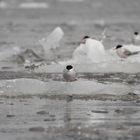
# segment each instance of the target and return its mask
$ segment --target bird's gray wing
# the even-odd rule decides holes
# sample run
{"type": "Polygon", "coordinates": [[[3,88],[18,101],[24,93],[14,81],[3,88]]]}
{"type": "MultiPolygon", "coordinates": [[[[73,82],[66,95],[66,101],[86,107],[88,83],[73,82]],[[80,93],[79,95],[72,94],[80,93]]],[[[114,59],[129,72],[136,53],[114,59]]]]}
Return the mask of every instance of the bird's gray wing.
{"type": "Polygon", "coordinates": [[[132,52],[126,49],[125,49],[124,53],[126,56],[135,55],[139,53],[140,51],[132,52]]]}

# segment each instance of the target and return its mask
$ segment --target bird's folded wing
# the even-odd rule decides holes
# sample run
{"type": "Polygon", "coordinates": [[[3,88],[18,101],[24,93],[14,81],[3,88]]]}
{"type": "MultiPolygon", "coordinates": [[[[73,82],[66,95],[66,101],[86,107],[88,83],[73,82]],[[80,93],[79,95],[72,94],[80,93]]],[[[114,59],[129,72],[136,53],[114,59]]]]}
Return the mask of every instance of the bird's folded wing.
{"type": "Polygon", "coordinates": [[[139,52],[140,52],[140,46],[138,46],[131,44],[127,44],[129,45],[124,45],[124,48],[132,53],[139,52]]]}
{"type": "Polygon", "coordinates": [[[128,56],[133,55],[135,55],[139,53],[140,51],[132,52],[126,49],[124,50],[124,54],[128,56]]]}

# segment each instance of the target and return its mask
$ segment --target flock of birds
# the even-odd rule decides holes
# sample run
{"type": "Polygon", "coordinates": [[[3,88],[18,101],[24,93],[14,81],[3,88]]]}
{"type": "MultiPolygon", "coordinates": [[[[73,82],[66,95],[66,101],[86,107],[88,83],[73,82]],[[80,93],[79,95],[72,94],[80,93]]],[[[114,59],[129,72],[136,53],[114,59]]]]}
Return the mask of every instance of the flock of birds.
{"type": "MultiPolygon", "coordinates": [[[[85,58],[92,59],[95,61],[93,62],[99,62],[99,60],[103,60],[106,53],[103,43],[103,41],[105,38],[105,33],[101,34],[103,35],[102,40],[98,40],[89,36],[84,36],[80,43],[80,44],[73,53],[73,58],[79,56],[81,56],[85,58]]],[[[132,37],[132,43],[128,44],[119,44],[114,48],[112,49],[116,52],[117,56],[124,60],[131,56],[133,56],[139,54],[140,50],[140,37],[139,32],[134,32],[133,36],[132,37]]],[[[50,57],[50,55],[52,52],[52,50],[57,48],[58,47],[59,47],[60,40],[63,38],[64,34],[64,33],[60,27],[58,27],[54,29],[54,30],[50,35],[45,38],[41,39],[39,42],[43,47],[46,54],[46,56],[50,57]]],[[[76,79],[76,72],[73,66],[71,65],[67,65],[64,70],[63,73],[63,78],[67,81],[75,81],[76,79]]]]}
{"type": "MultiPolygon", "coordinates": [[[[72,59],[77,58],[80,60],[85,61],[83,60],[88,59],[84,62],[87,62],[92,60],[92,63],[98,63],[105,59],[106,54],[107,54],[103,44],[103,40],[105,39],[105,33],[103,33],[102,36],[102,40],[100,40],[93,38],[89,36],[84,36],[80,43],[80,44],[74,51],[72,57],[72,59]]],[[[64,35],[64,34],[63,30],[59,27],[57,27],[46,37],[42,38],[44,39],[39,40],[39,45],[40,43],[43,48],[44,56],[46,60],[50,58],[55,56],[54,51],[56,48],[60,46],[60,42],[64,35]]],[[[114,48],[112,49],[117,55],[121,60],[125,60],[129,57],[138,55],[140,52],[140,36],[139,32],[134,32],[134,33],[132,37],[132,42],[129,44],[119,44],[114,48]]],[[[72,61],[68,61],[70,62],[64,63],[68,66],[66,66],[63,72],[63,76],[66,81],[72,81],[76,80],[76,72],[74,69],[72,61]],[[71,64],[69,65],[66,64],[71,64]]],[[[42,66],[42,64],[40,65],[34,63],[34,64],[27,59],[28,60],[24,62],[25,69],[27,65],[31,70],[33,65],[35,69],[42,66]]],[[[20,54],[21,53],[19,49],[16,54],[20,54]]],[[[113,58],[112,56],[111,60],[113,58]]],[[[15,53],[15,48],[14,51],[15,53]]]]}
{"type": "MultiPolygon", "coordinates": [[[[123,44],[119,44],[113,49],[117,52],[116,53],[120,58],[125,59],[131,56],[136,55],[139,53],[140,53],[140,36],[138,32],[134,32],[134,34],[132,38],[132,44],[122,45],[123,44]]],[[[101,43],[103,42],[92,38],[88,36],[85,36],[82,40],[80,45],[81,45],[78,49],[77,47],[77,51],[84,51],[80,48],[83,47],[87,47],[89,51],[85,52],[85,56],[87,52],[92,54],[92,57],[98,58],[99,56],[103,56],[105,54],[105,50],[103,44],[101,43]],[[90,52],[91,51],[93,52],[90,52]]],[[[72,65],[67,65],[63,72],[63,76],[66,81],[75,81],[76,79],[76,72],[73,67],[72,65]]]]}

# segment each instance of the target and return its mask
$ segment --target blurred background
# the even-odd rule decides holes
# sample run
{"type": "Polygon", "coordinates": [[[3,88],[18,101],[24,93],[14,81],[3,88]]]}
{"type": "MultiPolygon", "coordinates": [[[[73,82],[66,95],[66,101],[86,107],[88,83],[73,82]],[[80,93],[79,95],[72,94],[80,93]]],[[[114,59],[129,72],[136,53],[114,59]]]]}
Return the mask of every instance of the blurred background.
{"type": "Polygon", "coordinates": [[[105,48],[110,48],[115,46],[119,42],[124,43],[129,42],[134,31],[139,31],[140,25],[140,7],[139,9],[140,1],[138,0],[78,0],[1,0],[0,3],[0,44],[6,46],[10,44],[17,45],[22,48],[37,48],[34,46],[38,46],[38,40],[44,36],[48,35],[56,26],[60,26],[64,30],[65,34],[65,38],[62,47],[66,54],[65,57],[71,57],[72,53],[77,46],[76,44],[84,35],[88,35],[100,37],[104,29],[107,28],[106,34],[108,35],[108,40],[105,40],[105,48]],[[111,37],[116,37],[112,42],[111,37]]]}
{"type": "Polygon", "coordinates": [[[127,140],[140,140],[140,83],[140,61],[139,57],[133,61],[121,61],[117,59],[114,61],[96,64],[82,64],[76,69],[85,73],[78,73],[78,80],[70,83],[65,82],[62,76],[62,72],[68,59],[71,59],[74,51],[78,46],[83,36],[88,35],[101,39],[103,31],[106,29],[106,38],[103,43],[106,51],[114,47],[119,43],[126,44],[131,43],[131,37],[134,31],[140,31],[140,0],[0,0],[0,111],[0,139],[9,140],[67,140],[127,140]],[[39,40],[49,35],[58,25],[64,31],[65,34],[60,45],[55,51],[57,61],[46,59],[41,59],[44,51],[42,46],[39,44],[39,40]],[[24,68],[27,61],[35,66],[36,62],[48,63],[53,65],[41,65],[46,70],[37,72],[30,70],[24,68]],[[60,61],[65,63],[61,65],[60,61]]]}

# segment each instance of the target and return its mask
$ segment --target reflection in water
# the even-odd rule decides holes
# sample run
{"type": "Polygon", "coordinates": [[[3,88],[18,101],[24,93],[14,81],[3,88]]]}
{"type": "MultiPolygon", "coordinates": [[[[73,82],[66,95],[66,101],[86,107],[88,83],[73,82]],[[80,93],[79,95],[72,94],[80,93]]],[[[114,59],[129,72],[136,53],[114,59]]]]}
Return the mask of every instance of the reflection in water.
{"type": "MultiPolygon", "coordinates": [[[[49,80],[45,82],[38,80],[28,79],[2,80],[0,83],[0,94],[1,98],[0,105],[1,103],[0,109],[2,114],[4,115],[3,121],[0,126],[0,135],[5,129],[5,133],[15,133],[27,132],[27,130],[34,132],[38,132],[38,136],[42,135],[42,131],[47,132],[45,137],[48,139],[55,136],[54,140],[59,138],[62,139],[70,139],[74,137],[78,139],[83,138],[89,138],[96,139],[105,137],[110,140],[114,138],[116,140],[119,138],[123,138],[127,135],[133,138],[139,138],[137,131],[140,131],[140,126],[138,122],[140,110],[139,105],[139,95],[134,93],[129,93],[129,87],[125,89],[123,84],[121,82],[122,88],[116,82],[113,87],[110,86],[111,82],[107,82],[109,77],[112,79],[109,74],[105,76],[103,75],[97,75],[96,79],[101,78],[106,78],[105,86],[109,87],[105,95],[105,90],[96,92],[95,91],[101,87],[96,85],[104,85],[95,83],[95,86],[93,86],[94,81],[90,80],[81,79],[78,81],[73,82],[69,82],[57,81],[49,80]],[[9,121],[7,124],[4,116],[7,116],[9,121]],[[13,128],[9,127],[15,125],[15,131],[13,132],[13,128]],[[89,92],[89,88],[92,92],[89,92]],[[115,91],[113,94],[113,89],[115,91]]],[[[137,88],[137,94],[140,90],[138,86],[134,84],[133,87],[137,88]]]]}
{"type": "MultiPolygon", "coordinates": [[[[137,123],[137,117],[133,118],[131,117],[137,113],[138,113],[139,108],[135,108],[135,107],[130,105],[130,106],[126,103],[122,103],[120,102],[116,103],[112,102],[104,103],[96,101],[86,101],[88,102],[82,101],[73,101],[75,102],[71,102],[71,108],[68,110],[67,108],[67,112],[68,111],[71,110],[71,114],[69,111],[69,115],[67,119],[68,122],[66,123],[69,128],[70,128],[68,132],[69,134],[74,135],[80,135],[84,137],[91,137],[89,138],[102,137],[100,136],[106,137],[109,139],[113,138],[116,139],[120,137],[125,137],[126,134],[129,133],[129,126],[132,124],[134,126],[136,120],[137,123]],[[69,121],[69,116],[71,116],[71,121],[69,121]],[[115,131],[115,135],[114,133],[115,131]]],[[[132,133],[131,135],[130,133],[131,137],[133,137],[132,133]]],[[[136,127],[136,129],[138,125],[139,126],[138,124],[136,127]]]]}
{"type": "MultiPolygon", "coordinates": [[[[138,118],[140,112],[139,103],[130,102],[114,101],[107,101],[107,102],[96,100],[73,100],[71,95],[64,99],[66,100],[61,100],[51,99],[51,100],[43,98],[40,99],[36,98],[26,98],[24,99],[20,98],[12,99],[12,98],[4,100],[8,103],[10,102],[8,100],[12,103],[17,102],[17,104],[11,105],[12,112],[9,112],[8,113],[9,123],[14,124],[16,121],[17,125],[16,126],[17,132],[22,128],[22,131],[27,131],[26,128],[32,128],[33,133],[34,132],[38,131],[38,135],[42,135],[41,130],[47,131],[46,138],[53,137],[53,136],[57,137],[58,136],[63,140],[65,135],[69,139],[73,137],[80,139],[80,137],[86,138],[90,138],[94,139],[97,138],[104,139],[105,136],[108,140],[114,139],[116,140],[120,138],[127,139],[126,134],[129,137],[138,139],[140,135],[137,133],[140,129],[140,125],[138,122],[139,116],[138,118]],[[12,121],[10,119],[9,113],[10,113],[15,117],[11,117],[12,121]],[[37,113],[41,111],[43,113],[37,113]],[[31,118],[31,114],[35,114],[32,116],[31,118]],[[17,119],[18,116],[21,119],[17,119]],[[35,103],[38,102],[38,104],[35,103]],[[22,126],[24,124],[23,128],[22,126]]],[[[8,104],[3,105],[1,104],[2,113],[6,114],[9,109],[10,105],[8,104]],[[5,107],[5,110],[2,108],[5,107]]],[[[12,129],[6,127],[10,126],[7,124],[3,125],[3,121],[0,128],[5,128],[9,131],[4,133],[8,134],[12,129]]],[[[1,129],[0,129],[0,133],[2,133],[1,129]]],[[[53,139],[59,139],[55,138],[53,139]]]]}
{"type": "Polygon", "coordinates": [[[65,128],[69,130],[71,127],[71,118],[72,120],[71,116],[72,118],[71,114],[72,116],[71,107],[71,103],[73,99],[71,98],[73,98],[72,95],[68,95],[66,98],[66,104],[65,109],[66,109],[64,113],[64,126],[67,127],[65,128]]]}

